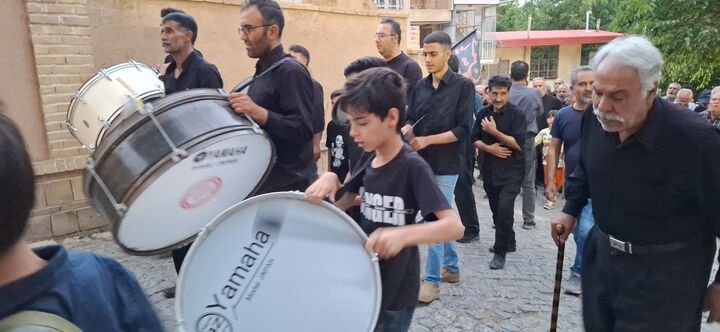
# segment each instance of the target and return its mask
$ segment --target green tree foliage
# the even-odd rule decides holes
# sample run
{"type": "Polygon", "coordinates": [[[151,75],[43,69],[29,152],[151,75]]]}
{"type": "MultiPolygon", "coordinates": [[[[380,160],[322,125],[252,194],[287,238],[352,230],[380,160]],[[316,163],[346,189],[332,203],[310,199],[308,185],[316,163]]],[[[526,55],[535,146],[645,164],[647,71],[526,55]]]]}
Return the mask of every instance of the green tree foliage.
{"type": "Polygon", "coordinates": [[[612,21],[618,0],[529,0],[523,6],[519,6],[517,0],[515,0],[510,4],[500,7],[498,14],[497,31],[521,31],[527,29],[527,16],[533,16],[532,30],[562,30],[585,29],[586,13],[589,9],[592,13],[590,25],[591,30],[595,28],[597,19],[601,19],[601,28],[605,26],[612,21]]]}
{"type": "Polygon", "coordinates": [[[692,85],[696,91],[696,96],[702,89],[709,89],[720,84],[720,1],[716,0],[625,0],[620,2],[615,20],[611,26],[612,30],[629,34],[646,35],[662,53],[665,59],[665,65],[663,69],[663,88],[673,81],[692,85]]]}

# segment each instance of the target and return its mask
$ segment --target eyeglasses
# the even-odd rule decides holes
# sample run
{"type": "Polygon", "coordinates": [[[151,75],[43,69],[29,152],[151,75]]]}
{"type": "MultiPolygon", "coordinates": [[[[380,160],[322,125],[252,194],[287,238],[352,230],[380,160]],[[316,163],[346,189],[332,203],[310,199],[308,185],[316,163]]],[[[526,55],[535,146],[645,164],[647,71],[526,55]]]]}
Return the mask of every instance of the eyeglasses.
{"type": "Polygon", "coordinates": [[[397,34],[386,34],[380,33],[382,34],[375,34],[374,37],[377,40],[383,39],[384,38],[392,36],[394,36],[397,34]]]}
{"type": "Polygon", "coordinates": [[[239,28],[238,29],[238,33],[241,35],[249,35],[254,29],[262,27],[268,27],[274,25],[272,24],[267,24],[265,25],[260,25],[254,26],[250,25],[246,25],[239,28]]]}

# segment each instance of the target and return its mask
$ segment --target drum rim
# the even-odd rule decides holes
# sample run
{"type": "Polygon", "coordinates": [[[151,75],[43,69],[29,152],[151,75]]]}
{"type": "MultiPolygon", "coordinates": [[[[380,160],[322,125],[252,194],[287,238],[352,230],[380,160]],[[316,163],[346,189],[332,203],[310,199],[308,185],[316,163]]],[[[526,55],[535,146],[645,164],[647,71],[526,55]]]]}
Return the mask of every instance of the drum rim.
{"type": "MultiPolygon", "coordinates": [[[[199,244],[206,240],[221,223],[237,211],[257,202],[268,200],[283,198],[290,199],[295,199],[307,202],[304,197],[304,193],[295,191],[294,192],[284,191],[263,194],[246,199],[233,205],[217,215],[197,234],[192,245],[186,255],[182,266],[178,274],[176,285],[177,290],[174,302],[174,309],[176,321],[176,325],[179,331],[185,332],[183,313],[181,311],[181,304],[182,290],[185,284],[184,271],[187,271],[189,264],[199,249],[199,244]]],[[[373,320],[370,325],[368,332],[374,331],[376,325],[380,314],[382,295],[382,285],[379,264],[377,260],[367,253],[372,266],[376,286],[375,295],[376,303],[373,314],[373,320]]],[[[343,220],[359,235],[367,241],[367,236],[359,225],[343,211],[328,202],[322,201],[321,206],[328,209],[343,220]]]]}
{"type": "MultiPolygon", "coordinates": [[[[119,63],[107,68],[103,68],[99,71],[98,71],[83,84],[76,92],[80,97],[84,96],[88,89],[96,83],[100,79],[104,78],[104,75],[101,75],[101,71],[104,70],[109,73],[113,73],[119,69],[126,67],[133,67],[138,66],[145,67],[149,69],[154,73],[159,75],[159,72],[154,68],[146,64],[138,62],[131,63],[130,61],[127,62],[119,63]]],[[[78,99],[74,96],[73,96],[69,105],[66,118],[69,122],[70,114],[74,112],[76,103],[78,99]]],[[[163,94],[165,93],[164,86],[159,88],[162,90],[163,94]]]]}
{"type": "MultiPolygon", "coordinates": [[[[175,165],[171,158],[172,154],[171,152],[150,167],[148,171],[135,179],[123,197],[119,199],[118,203],[124,204],[130,209],[139,196],[151,185],[175,165]]],[[[246,135],[255,133],[250,128],[242,126],[234,126],[213,131],[200,136],[188,142],[180,147],[188,152],[188,156],[224,139],[230,138],[232,134],[246,135]]],[[[180,248],[195,240],[196,234],[185,240],[158,249],[150,250],[135,250],[126,246],[118,240],[118,232],[124,218],[119,216],[116,211],[110,210],[112,231],[115,241],[124,251],[130,254],[138,256],[148,256],[166,253],[172,250],[180,248]]],[[[257,192],[266,180],[274,166],[277,157],[274,145],[267,133],[263,131],[262,134],[268,141],[271,148],[270,157],[271,157],[267,168],[257,184],[252,189],[246,198],[251,196],[257,192]]],[[[84,180],[84,188],[86,193],[90,195],[90,187],[94,182],[97,187],[95,179],[85,173],[84,180]]],[[[100,166],[99,162],[96,167],[100,166]]]]}
{"type": "MultiPolygon", "coordinates": [[[[156,109],[153,114],[157,117],[166,112],[181,104],[203,100],[227,100],[227,96],[222,89],[193,89],[164,96],[150,103],[156,109]],[[209,98],[199,98],[201,97],[211,97],[209,98]],[[167,102],[163,102],[166,98],[167,102]]],[[[117,145],[140,127],[151,120],[148,115],[144,115],[133,121],[125,120],[115,128],[114,127],[112,132],[117,132],[117,135],[109,135],[103,138],[97,146],[92,157],[96,160],[96,164],[99,164],[108,157],[117,145]]]]}

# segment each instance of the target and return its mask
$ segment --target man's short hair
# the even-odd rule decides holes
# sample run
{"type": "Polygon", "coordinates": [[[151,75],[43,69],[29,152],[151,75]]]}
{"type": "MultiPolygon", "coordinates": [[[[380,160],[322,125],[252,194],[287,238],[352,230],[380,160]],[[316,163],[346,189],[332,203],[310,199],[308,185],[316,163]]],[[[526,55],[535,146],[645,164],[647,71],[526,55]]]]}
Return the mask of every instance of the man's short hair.
{"type": "Polygon", "coordinates": [[[362,72],[357,76],[351,79],[346,82],[341,96],[338,102],[342,110],[347,110],[351,108],[364,112],[375,114],[383,121],[388,115],[390,109],[395,108],[399,110],[399,120],[395,131],[399,132],[405,121],[406,91],[406,87],[404,78],[390,68],[371,68],[362,72]]]}
{"type": "Polygon", "coordinates": [[[183,29],[192,33],[191,43],[195,43],[198,33],[198,27],[195,19],[191,16],[185,13],[180,11],[175,11],[177,12],[172,12],[162,17],[162,23],[164,24],[169,21],[173,21],[177,23],[178,27],[183,29]]]}
{"type": "Polygon", "coordinates": [[[450,37],[447,33],[441,31],[437,31],[432,33],[425,37],[424,41],[423,39],[423,44],[437,43],[449,49],[452,45],[452,41],[450,37]]]}
{"type": "Polygon", "coordinates": [[[578,78],[577,78],[580,73],[584,72],[593,71],[592,67],[588,66],[579,66],[574,69],[571,73],[570,79],[571,81],[571,86],[573,86],[573,87],[577,84],[578,78]]]}
{"type": "Polygon", "coordinates": [[[493,87],[501,88],[507,88],[508,90],[511,88],[512,82],[508,76],[504,75],[494,75],[489,79],[488,83],[488,87],[491,91],[493,87]]]}
{"type": "Polygon", "coordinates": [[[448,65],[450,70],[455,73],[459,73],[459,68],[460,62],[459,64],[459,59],[456,54],[452,54],[450,58],[448,60],[448,65]]]}
{"type": "Polygon", "coordinates": [[[683,88],[679,90],[677,94],[677,97],[680,97],[680,95],[688,95],[690,98],[691,99],[694,97],[693,92],[691,89],[685,88],[683,88]]]}
{"type": "Polygon", "coordinates": [[[276,1],[270,0],[248,0],[245,5],[242,6],[241,11],[242,13],[253,6],[257,8],[263,18],[263,23],[266,25],[277,25],[279,29],[279,35],[281,38],[284,27],[284,16],[280,6],[276,1]]]}
{"type": "Polygon", "coordinates": [[[17,127],[3,112],[3,107],[0,102],[0,254],[5,253],[19,241],[27,225],[29,216],[34,204],[35,192],[33,168],[22,138],[17,127]]]}
{"type": "Polygon", "coordinates": [[[162,8],[160,12],[160,17],[162,18],[171,13],[179,12],[180,13],[186,13],[182,10],[170,7],[164,7],[166,8],[162,8]]]}
{"type": "Polygon", "coordinates": [[[397,35],[398,39],[398,45],[400,44],[401,40],[401,28],[399,23],[393,18],[385,18],[379,23],[382,24],[389,24],[391,27],[391,33],[397,35]]]}
{"type": "Polygon", "coordinates": [[[529,71],[529,66],[527,62],[520,60],[511,63],[511,70],[510,77],[515,81],[522,81],[527,79],[529,71]]]}
{"type": "Polygon", "coordinates": [[[331,92],[330,97],[331,100],[335,98],[340,96],[342,94],[342,90],[340,89],[339,89],[331,92]]]}
{"type": "Polygon", "coordinates": [[[383,59],[378,57],[366,56],[355,60],[345,67],[344,72],[344,76],[348,77],[350,75],[359,73],[371,68],[382,67],[387,67],[387,63],[383,59]]]}
{"type": "Polygon", "coordinates": [[[308,50],[304,47],[300,45],[294,44],[296,45],[291,45],[288,50],[302,55],[306,60],[309,66],[310,60],[310,54],[308,50]]]}

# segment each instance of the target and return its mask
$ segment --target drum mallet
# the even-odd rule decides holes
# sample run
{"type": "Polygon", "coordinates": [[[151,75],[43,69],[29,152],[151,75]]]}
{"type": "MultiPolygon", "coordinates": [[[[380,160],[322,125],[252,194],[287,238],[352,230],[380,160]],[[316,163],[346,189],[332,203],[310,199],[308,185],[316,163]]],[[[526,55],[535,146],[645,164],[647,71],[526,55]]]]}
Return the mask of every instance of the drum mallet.
{"type": "Polygon", "coordinates": [[[564,231],[564,226],[561,224],[554,224],[553,236],[558,238],[558,247],[556,268],[553,298],[551,318],[550,332],[556,332],[557,328],[557,322],[559,306],[562,277],[565,243],[560,238],[564,231]]]}

